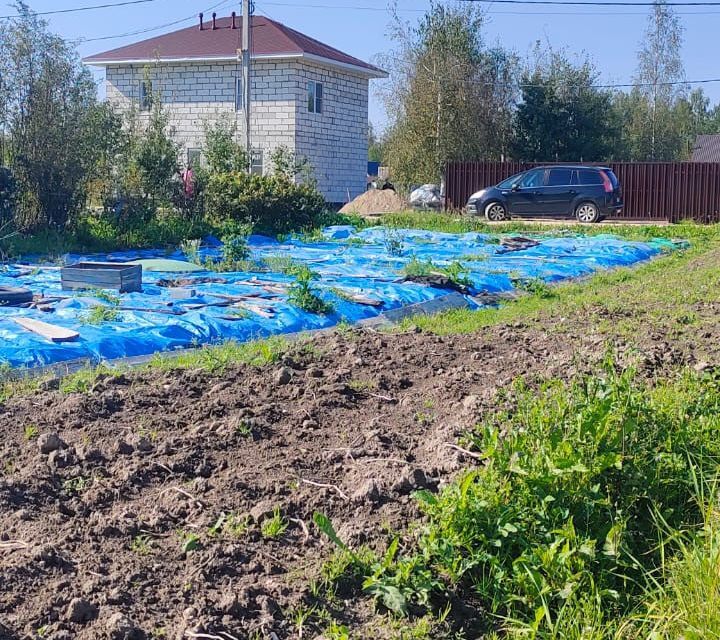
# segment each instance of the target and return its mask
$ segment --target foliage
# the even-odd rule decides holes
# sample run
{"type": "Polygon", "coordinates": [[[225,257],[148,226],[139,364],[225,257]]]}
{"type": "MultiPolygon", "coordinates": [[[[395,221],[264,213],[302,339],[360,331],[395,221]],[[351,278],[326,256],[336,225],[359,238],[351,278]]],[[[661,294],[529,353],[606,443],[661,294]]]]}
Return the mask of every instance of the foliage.
{"type": "Polygon", "coordinates": [[[322,212],[325,206],[325,200],[313,184],[295,184],[283,174],[263,176],[237,172],[210,175],[207,194],[208,220],[214,224],[221,224],[227,221],[235,221],[241,223],[253,223],[258,231],[275,234],[286,233],[312,226],[316,216],[322,212]]]}
{"type": "Polygon", "coordinates": [[[649,122],[644,123],[650,128],[649,147],[647,151],[649,160],[658,159],[658,143],[672,126],[670,122],[673,103],[683,89],[679,84],[674,84],[684,79],[684,71],[681,54],[682,40],[682,28],[672,8],[668,6],[664,0],[660,0],[654,3],[638,56],[637,90],[646,100],[649,107],[649,122]]]}
{"type": "Polygon", "coordinates": [[[50,33],[46,22],[38,18],[23,1],[14,4],[19,17],[13,21],[4,21],[0,29],[0,69],[3,81],[0,85],[0,129],[7,138],[6,155],[18,186],[15,222],[20,229],[36,229],[44,225],[61,227],[85,205],[90,181],[98,164],[115,139],[101,125],[107,122],[98,115],[106,113],[106,108],[96,104],[96,89],[90,73],[82,67],[76,53],[69,43],[50,33]]]}
{"type": "Polygon", "coordinates": [[[300,156],[284,145],[280,145],[273,150],[270,155],[270,160],[272,167],[273,174],[283,176],[289,180],[294,181],[299,178],[301,181],[315,186],[312,167],[308,159],[304,156],[300,156]]]}
{"type": "Polygon", "coordinates": [[[235,122],[220,120],[205,126],[205,139],[204,154],[208,171],[212,174],[217,173],[240,172],[246,171],[249,165],[249,157],[245,149],[236,141],[237,129],[235,122]]]}
{"type": "Polygon", "coordinates": [[[323,314],[327,314],[333,312],[333,306],[329,303],[323,300],[316,292],[311,283],[316,276],[309,268],[304,265],[299,265],[294,274],[296,278],[295,282],[289,287],[288,294],[288,301],[301,309],[310,313],[323,314]]]}
{"type": "Polygon", "coordinates": [[[459,3],[454,6],[433,1],[417,26],[408,26],[396,17],[392,37],[397,46],[381,62],[390,72],[391,79],[385,93],[385,102],[390,121],[385,143],[385,160],[391,165],[394,182],[407,186],[414,183],[439,182],[443,166],[447,161],[479,158],[498,159],[507,151],[512,112],[516,89],[513,80],[515,57],[501,48],[488,48],[482,40],[483,14],[475,3],[459,3]]]}
{"type": "Polygon", "coordinates": [[[288,525],[287,521],[282,517],[279,507],[275,507],[272,516],[265,519],[261,525],[261,533],[264,538],[273,539],[279,538],[287,529],[288,525]]]}
{"type": "Polygon", "coordinates": [[[6,223],[12,219],[15,209],[17,193],[17,184],[11,171],[7,168],[0,166],[0,224],[6,223]]]}
{"type": "Polygon", "coordinates": [[[386,251],[389,256],[394,257],[402,256],[404,247],[402,234],[397,228],[390,225],[385,225],[383,228],[383,243],[386,251]]]}
{"type": "Polygon", "coordinates": [[[444,267],[437,265],[430,260],[421,260],[414,256],[411,260],[403,266],[403,273],[407,276],[417,276],[440,275],[444,276],[457,285],[467,287],[472,285],[468,269],[459,262],[454,261],[444,267]]]}
{"type": "Polygon", "coordinates": [[[720,452],[714,433],[719,426],[720,380],[689,375],[651,387],[635,380],[632,371],[618,372],[610,361],[602,372],[570,382],[549,381],[536,390],[519,381],[508,393],[499,411],[487,417],[467,438],[467,444],[483,458],[483,465],[466,473],[437,496],[425,490],[416,494],[427,519],[413,553],[400,553],[396,538],[391,542],[383,559],[364,566],[364,587],[393,611],[425,610],[438,599],[460,597],[475,608],[496,614],[508,627],[541,637],[570,637],[553,633],[571,610],[596,607],[607,621],[634,611],[652,575],[675,544],[668,538],[664,555],[657,547],[659,521],[671,531],[702,524],[704,513],[694,494],[703,473],[714,474],[720,452]]]}
{"type": "Polygon", "coordinates": [[[221,238],[223,244],[222,249],[222,259],[219,265],[215,265],[216,270],[223,271],[232,271],[243,270],[238,267],[248,259],[250,255],[250,250],[248,244],[248,237],[252,231],[253,223],[238,223],[234,221],[230,221],[223,226],[221,238]]]}
{"type": "Polygon", "coordinates": [[[368,126],[368,160],[382,163],[385,158],[385,141],[382,136],[378,136],[375,131],[373,124],[369,121],[368,126]]]}
{"type": "Polygon", "coordinates": [[[82,324],[97,325],[117,320],[120,314],[119,310],[114,306],[108,306],[99,304],[92,307],[80,316],[80,321],[82,324]]]}
{"type": "Polygon", "coordinates": [[[131,142],[127,167],[126,186],[129,190],[128,196],[141,196],[152,205],[151,213],[157,205],[170,203],[180,187],[178,158],[179,154],[179,145],[172,140],[172,131],[169,127],[169,116],[159,96],[153,97],[148,124],[134,135],[131,142]]]}
{"type": "Polygon", "coordinates": [[[522,98],[514,117],[514,136],[512,142],[512,154],[515,159],[526,161],[591,161],[606,160],[612,156],[617,135],[617,128],[612,107],[612,97],[610,93],[593,87],[599,75],[587,58],[579,64],[573,64],[564,53],[550,50],[544,51],[537,48],[534,68],[524,72],[521,81],[522,98]]]}

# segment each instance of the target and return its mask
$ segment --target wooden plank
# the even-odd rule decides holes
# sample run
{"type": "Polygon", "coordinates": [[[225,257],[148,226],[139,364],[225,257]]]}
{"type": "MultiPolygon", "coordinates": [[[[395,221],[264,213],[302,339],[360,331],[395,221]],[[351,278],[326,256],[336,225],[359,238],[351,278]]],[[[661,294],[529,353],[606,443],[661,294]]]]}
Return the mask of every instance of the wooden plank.
{"type": "Polygon", "coordinates": [[[13,318],[16,323],[25,329],[41,336],[56,343],[69,341],[73,341],[79,337],[79,333],[73,330],[30,318],[23,317],[13,318]]]}

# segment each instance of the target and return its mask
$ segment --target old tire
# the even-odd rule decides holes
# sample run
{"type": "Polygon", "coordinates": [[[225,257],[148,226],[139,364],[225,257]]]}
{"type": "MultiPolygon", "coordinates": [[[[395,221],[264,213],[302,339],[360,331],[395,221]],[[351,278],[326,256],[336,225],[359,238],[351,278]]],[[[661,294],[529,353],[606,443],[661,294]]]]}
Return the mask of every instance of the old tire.
{"type": "Polygon", "coordinates": [[[507,212],[504,205],[501,203],[496,201],[494,202],[490,202],[485,208],[485,216],[488,221],[498,222],[507,220],[507,212]]]}
{"type": "Polygon", "coordinates": [[[575,214],[577,220],[582,223],[594,223],[598,222],[600,217],[598,208],[593,202],[583,202],[576,207],[575,214]]]}
{"type": "Polygon", "coordinates": [[[15,306],[27,303],[32,302],[33,298],[33,294],[31,290],[24,288],[0,286],[0,306],[15,306]]]}

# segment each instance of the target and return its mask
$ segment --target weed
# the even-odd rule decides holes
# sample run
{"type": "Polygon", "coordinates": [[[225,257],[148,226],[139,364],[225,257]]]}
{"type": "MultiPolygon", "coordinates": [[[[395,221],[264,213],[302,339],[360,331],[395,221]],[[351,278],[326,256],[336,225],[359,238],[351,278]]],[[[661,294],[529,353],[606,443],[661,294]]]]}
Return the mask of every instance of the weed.
{"type": "Polygon", "coordinates": [[[115,306],[95,305],[79,316],[79,320],[82,324],[93,325],[99,325],[108,322],[116,321],[120,317],[120,312],[115,306]]]}
{"type": "Polygon", "coordinates": [[[152,548],[152,539],[149,535],[145,534],[140,534],[134,537],[130,545],[130,549],[134,552],[140,555],[147,555],[151,552],[152,548]]]}
{"type": "Polygon", "coordinates": [[[101,365],[93,368],[82,369],[61,379],[60,384],[60,391],[65,394],[76,393],[85,393],[89,391],[95,383],[99,377],[103,376],[112,375],[113,371],[106,366],[101,365]]]}
{"type": "Polygon", "coordinates": [[[261,525],[261,533],[264,538],[269,539],[275,539],[280,537],[288,528],[288,523],[281,515],[279,507],[275,507],[272,517],[266,518],[261,525]]]}
{"type": "Polygon", "coordinates": [[[329,640],[350,640],[350,633],[348,627],[340,624],[333,620],[325,630],[323,636],[329,640]]]}
{"type": "Polygon", "coordinates": [[[24,427],[24,435],[25,439],[29,441],[38,437],[39,435],[39,430],[37,426],[33,424],[29,424],[24,427]]]}
{"type": "Polygon", "coordinates": [[[424,412],[419,411],[414,414],[414,419],[418,424],[426,426],[432,424],[435,418],[432,414],[424,412]]]}
{"type": "Polygon", "coordinates": [[[443,276],[460,287],[468,287],[473,284],[469,277],[469,271],[460,262],[454,261],[444,268],[435,264],[430,260],[421,260],[414,256],[403,268],[403,273],[409,277],[443,276]]]}
{"type": "Polygon", "coordinates": [[[67,479],[62,483],[62,487],[64,492],[70,494],[75,494],[80,493],[86,489],[89,485],[89,481],[85,477],[81,476],[76,476],[76,477],[67,479]]]}
{"type": "Polygon", "coordinates": [[[120,297],[109,290],[103,289],[94,289],[84,294],[106,302],[110,305],[114,306],[118,306],[121,301],[120,297]]]}
{"type": "Polygon", "coordinates": [[[300,605],[293,611],[292,618],[299,640],[301,640],[304,636],[305,629],[308,621],[315,611],[316,607],[308,607],[300,605]]]}
{"type": "Polygon", "coordinates": [[[222,512],[213,526],[208,530],[211,537],[221,535],[225,535],[237,538],[244,536],[249,531],[250,525],[250,517],[247,515],[239,515],[232,513],[227,514],[222,512]]]}
{"type": "Polygon", "coordinates": [[[531,294],[541,298],[552,298],[554,295],[553,290],[545,281],[540,278],[532,278],[512,277],[511,280],[514,288],[531,294]]]}
{"type": "Polygon", "coordinates": [[[402,235],[398,228],[387,225],[383,229],[383,243],[388,256],[395,257],[402,256],[404,248],[402,235]]]}
{"type": "Polygon", "coordinates": [[[470,254],[462,255],[459,259],[460,262],[481,262],[490,260],[490,255],[483,253],[481,254],[470,254]]]}
{"type": "Polygon", "coordinates": [[[200,537],[196,534],[191,532],[187,532],[183,530],[178,530],[177,534],[180,540],[180,545],[183,552],[187,554],[200,549],[202,545],[200,537]]]}
{"type": "Polygon", "coordinates": [[[286,275],[296,275],[308,268],[301,262],[288,256],[270,256],[263,258],[262,262],[270,271],[282,273],[286,275]]]}
{"type": "Polygon", "coordinates": [[[321,314],[327,314],[333,311],[332,305],[320,298],[311,285],[314,274],[306,267],[302,267],[296,274],[296,281],[290,287],[288,293],[288,301],[301,309],[310,313],[321,314]]]}
{"type": "Polygon", "coordinates": [[[170,371],[180,369],[201,369],[216,373],[222,373],[230,366],[236,364],[246,364],[259,367],[278,362],[290,347],[289,341],[281,336],[274,336],[269,338],[241,343],[230,341],[217,345],[210,345],[191,352],[186,352],[179,356],[164,354],[155,355],[147,366],[147,370],[157,370],[170,371]]]}
{"type": "Polygon", "coordinates": [[[202,260],[200,256],[200,248],[202,243],[201,239],[189,239],[182,242],[180,246],[181,251],[189,262],[198,265],[202,265],[202,260]]]}
{"type": "Polygon", "coordinates": [[[350,389],[356,393],[361,393],[369,391],[377,388],[377,383],[373,380],[352,379],[347,384],[350,389]]]}
{"type": "Polygon", "coordinates": [[[511,409],[490,416],[468,436],[475,450],[482,452],[486,464],[466,473],[438,496],[423,490],[415,494],[429,520],[418,542],[417,552],[400,556],[395,539],[383,560],[366,568],[364,587],[390,609],[404,612],[409,604],[424,606],[447,593],[474,593],[480,607],[507,621],[507,626],[537,638],[588,637],[577,632],[587,623],[594,628],[634,610],[645,586],[676,544],[669,535],[665,548],[658,549],[658,520],[669,532],[701,523],[704,515],[694,494],[706,467],[712,476],[720,455],[720,446],[712,434],[720,427],[720,380],[686,374],[677,380],[648,387],[635,381],[632,371],[618,373],[610,360],[602,372],[571,382],[549,381],[537,390],[520,381],[508,393],[511,409]]]}
{"type": "Polygon", "coordinates": [[[247,421],[242,420],[237,423],[235,429],[235,433],[243,437],[252,437],[253,433],[252,427],[247,421]]]}

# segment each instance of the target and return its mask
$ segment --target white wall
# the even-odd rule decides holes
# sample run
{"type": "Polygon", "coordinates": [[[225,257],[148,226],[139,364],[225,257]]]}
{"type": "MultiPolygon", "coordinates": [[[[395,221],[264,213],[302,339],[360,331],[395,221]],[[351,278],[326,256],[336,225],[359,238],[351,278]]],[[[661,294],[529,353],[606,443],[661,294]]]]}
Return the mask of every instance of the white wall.
{"type": "MultiPolygon", "coordinates": [[[[266,169],[270,152],[278,146],[283,145],[310,159],[321,191],[330,202],[344,202],[365,190],[367,159],[368,80],[333,68],[293,60],[253,61],[252,76],[251,145],[263,149],[266,169]],[[309,113],[307,106],[307,80],[324,82],[323,113],[309,113]]],[[[186,157],[186,150],[202,147],[204,139],[204,124],[223,118],[235,121],[238,127],[238,140],[243,142],[244,120],[242,113],[235,110],[235,79],[240,73],[240,65],[235,63],[156,63],[149,65],[131,65],[106,68],[107,100],[120,110],[128,110],[133,102],[138,103],[140,96],[140,84],[147,74],[153,83],[153,91],[160,91],[163,103],[168,110],[175,139],[184,146],[183,161],[186,157]]],[[[141,113],[141,119],[147,119],[147,113],[141,113]]]]}

